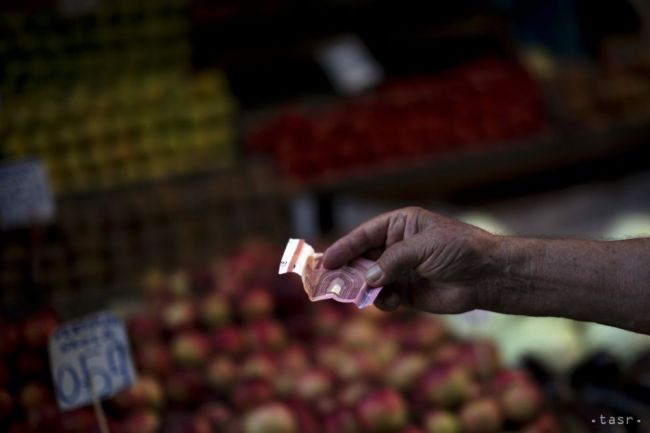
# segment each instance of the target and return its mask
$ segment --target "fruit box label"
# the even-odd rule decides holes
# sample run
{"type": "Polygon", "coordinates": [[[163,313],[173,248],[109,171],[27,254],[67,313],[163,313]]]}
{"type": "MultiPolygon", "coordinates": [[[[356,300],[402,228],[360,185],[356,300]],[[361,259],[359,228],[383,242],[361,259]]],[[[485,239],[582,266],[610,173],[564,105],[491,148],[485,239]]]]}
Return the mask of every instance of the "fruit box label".
{"type": "Polygon", "coordinates": [[[89,404],[93,401],[93,394],[99,399],[109,398],[118,392],[131,386],[136,380],[126,332],[123,322],[111,312],[100,312],[62,325],[55,330],[49,339],[50,366],[56,395],[59,406],[63,411],[89,404]]]}
{"type": "Polygon", "coordinates": [[[22,227],[37,223],[47,222],[54,217],[54,204],[45,169],[41,161],[32,159],[15,162],[7,162],[0,164],[0,226],[3,228],[22,227]]]}

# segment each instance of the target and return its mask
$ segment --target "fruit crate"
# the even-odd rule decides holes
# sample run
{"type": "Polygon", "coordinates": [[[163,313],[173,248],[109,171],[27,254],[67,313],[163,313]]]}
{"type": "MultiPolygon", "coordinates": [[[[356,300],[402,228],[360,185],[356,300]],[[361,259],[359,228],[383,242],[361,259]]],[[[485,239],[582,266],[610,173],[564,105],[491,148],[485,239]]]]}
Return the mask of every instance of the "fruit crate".
{"type": "Polygon", "coordinates": [[[69,195],[58,200],[56,221],[51,225],[3,232],[3,245],[0,251],[0,284],[3,288],[2,304],[6,312],[25,304],[34,304],[34,293],[45,301],[54,297],[66,301],[88,295],[85,305],[89,308],[114,296],[127,295],[136,284],[143,269],[154,267],[173,269],[187,263],[196,263],[220,253],[226,252],[237,242],[250,236],[263,236],[283,241],[289,234],[286,202],[273,172],[263,166],[249,165],[122,188],[104,192],[69,195]]]}
{"type": "Polygon", "coordinates": [[[534,80],[521,66],[509,60],[486,57],[438,74],[407,78],[387,83],[376,91],[365,96],[310,110],[305,109],[282,113],[253,129],[247,138],[247,151],[270,156],[289,180],[297,184],[308,184],[375,169],[407,165],[422,161],[515,145],[523,138],[538,136],[544,132],[546,125],[541,96],[534,80]]]}
{"type": "Polygon", "coordinates": [[[156,75],[125,77],[115,81],[111,86],[97,86],[81,83],[66,90],[51,88],[30,92],[24,95],[8,95],[3,102],[7,110],[0,124],[0,137],[4,143],[4,156],[12,159],[36,154],[45,160],[55,192],[64,192],[108,188],[149,179],[157,179],[194,171],[231,165],[235,159],[235,123],[237,112],[236,103],[230,94],[225,76],[217,70],[187,75],[164,72],[156,75]]]}

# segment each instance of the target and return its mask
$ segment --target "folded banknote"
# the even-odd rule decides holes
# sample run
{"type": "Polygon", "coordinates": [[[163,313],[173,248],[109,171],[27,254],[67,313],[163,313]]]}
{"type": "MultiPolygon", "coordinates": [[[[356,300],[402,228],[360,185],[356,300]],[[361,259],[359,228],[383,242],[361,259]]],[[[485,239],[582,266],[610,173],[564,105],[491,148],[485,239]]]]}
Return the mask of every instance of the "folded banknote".
{"type": "Polygon", "coordinates": [[[280,263],[279,274],[291,272],[301,276],[304,289],[312,302],[327,299],[334,299],[340,302],[355,303],[360,309],[372,304],[381,290],[381,287],[369,287],[365,281],[365,274],[374,262],[363,258],[359,258],[340,268],[332,270],[325,269],[322,264],[322,254],[315,252],[313,248],[302,239],[289,239],[280,263]]]}

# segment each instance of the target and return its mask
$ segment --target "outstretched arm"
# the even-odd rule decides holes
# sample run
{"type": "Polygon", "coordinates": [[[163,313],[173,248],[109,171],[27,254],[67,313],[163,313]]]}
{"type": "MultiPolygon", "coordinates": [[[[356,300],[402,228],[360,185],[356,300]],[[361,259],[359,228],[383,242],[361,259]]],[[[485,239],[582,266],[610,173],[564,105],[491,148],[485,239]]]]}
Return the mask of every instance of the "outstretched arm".
{"type": "Polygon", "coordinates": [[[491,286],[487,286],[482,308],[505,313],[567,317],[578,320],[598,322],[631,330],[650,334],[650,239],[635,239],[619,241],[599,241],[560,239],[533,239],[510,237],[502,237],[497,240],[500,244],[498,259],[501,275],[491,286]]]}
{"type": "Polygon", "coordinates": [[[650,333],[650,238],[621,241],[556,240],[523,238],[493,235],[477,228],[418,208],[406,208],[381,215],[363,224],[336,242],[325,252],[324,263],[326,267],[335,268],[361,255],[373,252],[379,255],[376,266],[366,277],[371,286],[386,286],[376,303],[381,309],[390,310],[402,305],[436,313],[457,313],[478,308],[504,313],[540,316],[555,316],[603,323],[639,332],[650,333]]]}

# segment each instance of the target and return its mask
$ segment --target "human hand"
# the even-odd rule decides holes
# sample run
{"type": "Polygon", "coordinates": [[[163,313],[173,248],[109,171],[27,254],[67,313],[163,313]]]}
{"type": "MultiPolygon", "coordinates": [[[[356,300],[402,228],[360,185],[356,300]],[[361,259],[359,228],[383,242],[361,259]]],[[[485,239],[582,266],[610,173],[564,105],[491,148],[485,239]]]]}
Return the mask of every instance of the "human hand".
{"type": "Polygon", "coordinates": [[[333,269],[341,266],[353,259],[363,255],[377,260],[375,265],[365,277],[371,287],[385,286],[374,304],[385,310],[393,310],[401,305],[435,313],[460,313],[481,307],[483,290],[494,272],[494,255],[498,237],[476,227],[415,207],[408,207],[380,215],[364,223],[337,241],[325,251],[323,260],[326,268],[333,269]]]}

